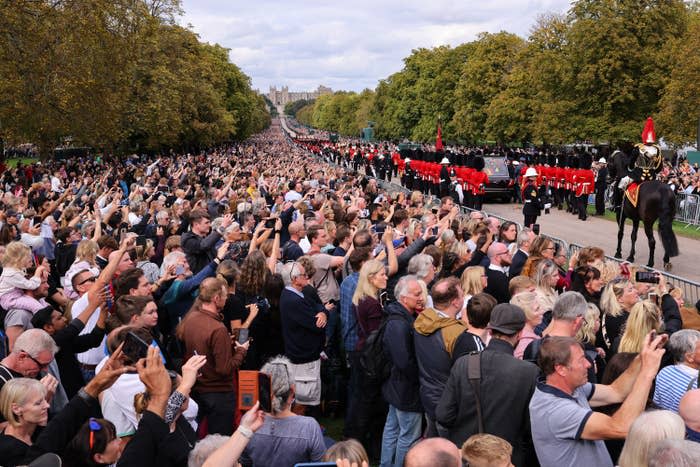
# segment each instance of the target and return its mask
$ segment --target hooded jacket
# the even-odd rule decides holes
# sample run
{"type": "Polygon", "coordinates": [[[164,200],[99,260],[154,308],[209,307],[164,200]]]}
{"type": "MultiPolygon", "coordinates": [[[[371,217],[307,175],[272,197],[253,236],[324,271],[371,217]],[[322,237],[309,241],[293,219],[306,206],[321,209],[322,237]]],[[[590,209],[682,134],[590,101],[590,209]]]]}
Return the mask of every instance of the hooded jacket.
{"type": "Polygon", "coordinates": [[[468,337],[464,323],[454,318],[440,316],[434,309],[428,308],[419,315],[414,324],[414,346],[419,370],[420,398],[425,411],[431,419],[435,419],[435,409],[439,401],[450,373],[452,365],[457,358],[469,352],[468,337]]]}

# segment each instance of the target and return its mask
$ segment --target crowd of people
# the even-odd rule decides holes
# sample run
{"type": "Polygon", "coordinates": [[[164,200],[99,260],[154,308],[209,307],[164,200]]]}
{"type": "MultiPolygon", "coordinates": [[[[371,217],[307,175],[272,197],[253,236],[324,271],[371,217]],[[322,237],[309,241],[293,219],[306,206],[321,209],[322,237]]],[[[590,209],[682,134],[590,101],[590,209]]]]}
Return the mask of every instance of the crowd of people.
{"type": "Polygon", "coordinates": [[[384,189],[370,174],[335,165],[287,136],[275,120],[271,128],[247,141],[199,153],[157,157],[77,158],[6,169],[0,206],[0,299],[3,344],[0,348],[0,465],[286,466],[323,460],[337,465],[428,466],[639,466],[700,465],[700,321],[696,307],[687,307],[681,290],[668,285],[663,277],[638,278],[634,266],[606,261],[603,250],[591,245],[570,257],[562,245],[527,228],[473,211],[464,212],[450,195],[435,198],[418,191],[384,189]],[[269,378],[270,401],[245,400],[243,371],[256,371],[269,378]],[[343,419],[342,439],[330,439],[318,420],[343,419]]]}

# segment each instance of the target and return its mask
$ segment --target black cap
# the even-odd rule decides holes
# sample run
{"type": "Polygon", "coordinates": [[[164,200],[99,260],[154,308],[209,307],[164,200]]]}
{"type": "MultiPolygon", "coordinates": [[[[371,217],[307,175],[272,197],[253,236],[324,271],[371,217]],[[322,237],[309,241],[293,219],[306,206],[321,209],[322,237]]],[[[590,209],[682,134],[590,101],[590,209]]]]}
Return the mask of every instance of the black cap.
{"type": "Polygon", "coordinates": [[[505,303],[496,305],[492,310],[489,323],[488,328],[507,335],[513,335],[520,331],[524,328],[526,319],[523,310],[519,307],[515,305],[505,303]]]}

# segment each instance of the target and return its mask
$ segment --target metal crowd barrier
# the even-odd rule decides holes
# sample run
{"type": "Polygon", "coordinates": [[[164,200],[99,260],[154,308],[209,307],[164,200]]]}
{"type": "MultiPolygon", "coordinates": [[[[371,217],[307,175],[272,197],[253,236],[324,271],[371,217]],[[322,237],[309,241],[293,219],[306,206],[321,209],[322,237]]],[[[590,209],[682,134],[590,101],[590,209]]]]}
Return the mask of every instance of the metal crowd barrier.
{"type": "Polygon", "coordinates": [[[676,213],[675,220],[686,224],[686,228],[691,225],[697,226],[696,230],[700,229],[700,196],[694,194],[678,193],[676,196],[676,213]]]}

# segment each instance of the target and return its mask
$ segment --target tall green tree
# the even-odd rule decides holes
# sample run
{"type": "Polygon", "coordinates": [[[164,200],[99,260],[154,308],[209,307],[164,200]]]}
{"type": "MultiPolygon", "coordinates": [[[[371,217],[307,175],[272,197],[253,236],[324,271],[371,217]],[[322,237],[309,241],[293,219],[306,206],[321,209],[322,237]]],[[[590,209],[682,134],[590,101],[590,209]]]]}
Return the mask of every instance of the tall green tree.
{"type": "Polygon", "coordinates": [[[487,135],[486,123],[488,116],[488,107],[492,99],[505,89],[507,83],[506,79],[514,65],[517,58],[525,46],[525,41],[516,35],[504,31],[496,34],[482,33],[471,49],[463,68],[455,93],[455,112],[451,122],[458,136],[469,141],[484,140],[487,135]]]}

